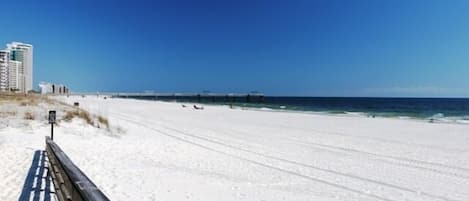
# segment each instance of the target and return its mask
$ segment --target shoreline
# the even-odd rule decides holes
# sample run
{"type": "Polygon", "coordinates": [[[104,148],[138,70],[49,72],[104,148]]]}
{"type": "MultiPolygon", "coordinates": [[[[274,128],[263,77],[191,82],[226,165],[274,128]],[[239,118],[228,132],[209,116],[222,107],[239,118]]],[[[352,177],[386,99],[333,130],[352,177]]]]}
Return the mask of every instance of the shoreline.
{"type": "Polygon", "coordinates": [[[355,112],[343,111],[316,111],[304,110],[284,109],[267,107],[263,107],[249,106],[256,104],[251,104],[241,103],[233,104],[233,108],[230,108],[230,103],[193,102],[170,100],[156,100],[133,98],[116,98],[119,99],[123,99],[138,100],[142,101],[170,103],[180,104],[197,105],[201,105],[219,107],[228,107],[229,109],[248,110],[253,111],[270,112],[291,113],[300,114],[323,115],[327,116],[350,117],[374,118],[393,119],[414,121],[438,124],[450,124],[465,125],[469,125],[469,121],[468,116],[441,116],[441,113],[437,113],[431,117],[420,117],[401,115],[402,114],[388,115],[391,113],[384,113],[380,114],[365,112],[353,111],[355,112]]]}

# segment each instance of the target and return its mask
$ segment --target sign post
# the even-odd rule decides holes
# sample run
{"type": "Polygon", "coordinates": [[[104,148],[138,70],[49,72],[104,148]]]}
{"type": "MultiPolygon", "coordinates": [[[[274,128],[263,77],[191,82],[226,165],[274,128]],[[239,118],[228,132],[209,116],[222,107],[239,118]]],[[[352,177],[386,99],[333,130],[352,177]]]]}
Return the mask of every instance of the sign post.
{"type": "Polygon", "coordinates": [[[49,110],[49,114],[48,121],[49,119],[49,124],[51,124],[51,140],[55,139],[54,138],[54,134],[53,136],[54,132],[53,133],[54,129],[54,125],[56,122],[56,111],[51,110],[50,112],[49,110]]]}

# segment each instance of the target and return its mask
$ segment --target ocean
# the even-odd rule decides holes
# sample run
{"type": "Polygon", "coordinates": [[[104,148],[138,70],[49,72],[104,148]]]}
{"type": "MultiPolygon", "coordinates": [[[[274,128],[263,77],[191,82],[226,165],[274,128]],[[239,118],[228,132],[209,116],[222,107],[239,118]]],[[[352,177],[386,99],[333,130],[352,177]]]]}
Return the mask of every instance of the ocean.
{"type": "MultiPolygon", "coordinates": [[[[361,115],[371,117],[407,118],[418,119],[423,119],[437,122],[439,121],[444,122],[469,123],[469,99],[461,98],[373,98],[351,97],[273,97],[267,96],[262,100],[252,100],[249,102],[242,98],[233,99],[221,97],[212,98],[210,97],[204,97],[200,99],[196,97],[159,97],[155,100],[186,102],[198,102],[206,104],[229,105],[236,107],[251,108],[255,109],[281,111],[317,112],[330,114],[361,115]]],[[[139,98],[142,99],[150,99],[148,98],[139,98]]]]}

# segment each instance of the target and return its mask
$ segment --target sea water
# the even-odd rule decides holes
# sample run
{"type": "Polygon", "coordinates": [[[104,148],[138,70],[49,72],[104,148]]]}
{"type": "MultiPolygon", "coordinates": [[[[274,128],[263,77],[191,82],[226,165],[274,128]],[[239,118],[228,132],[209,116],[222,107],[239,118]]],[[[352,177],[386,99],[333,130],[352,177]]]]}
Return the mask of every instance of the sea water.
{"type": "Polygon", "coordinates": [[[425,119],[431,121],[451,122],[460,123],[469,123],[469,99],[461,98],[374,98],[352,97],[271,97],[267,96],[261,101],[248,102],[244,99],[227,99],[222,97],[214,98],[204,98],[199,100],[194,98],[175,99],[167,98],[160,100],[187,102],[199,102],[207,104],[213,104],[230,105],[235,107],[254,108],[262,110],[289,111],[322,112],[333,114],[360,115],[371,117],[411,118],[418,119],[425,119]]]}

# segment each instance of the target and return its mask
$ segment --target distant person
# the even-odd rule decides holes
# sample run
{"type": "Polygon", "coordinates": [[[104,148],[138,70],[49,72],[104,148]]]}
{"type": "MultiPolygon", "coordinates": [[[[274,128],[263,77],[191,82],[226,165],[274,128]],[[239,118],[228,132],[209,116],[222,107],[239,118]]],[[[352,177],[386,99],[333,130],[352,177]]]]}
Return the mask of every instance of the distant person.
{"type": "Polygon", "coordinates": [[[203,106],[201,106],[193,105],[194,109],[199,110],[203,110],[204,109],[203,106]]]}

